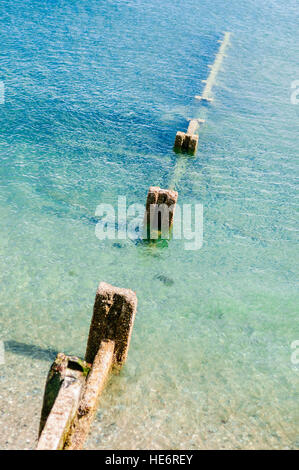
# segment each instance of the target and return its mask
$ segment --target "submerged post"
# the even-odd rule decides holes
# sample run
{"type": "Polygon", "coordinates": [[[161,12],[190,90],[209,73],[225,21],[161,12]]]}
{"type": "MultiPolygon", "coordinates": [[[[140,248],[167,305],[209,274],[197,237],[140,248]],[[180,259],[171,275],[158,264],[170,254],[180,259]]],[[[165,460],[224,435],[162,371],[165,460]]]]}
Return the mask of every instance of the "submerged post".
{"type": "Polygon", "coordinates": [[[159,187],[153,186],[149,188],[147,197],[145,214],[144,219],[144,238],[153,239],[158,238],[158,234],[162,235],[163,238],[168,238],[170,230],[173,224],[175,209],[178,197],[178,193],[176,191],[169,189],[162,189],[159,187]]]}
{"type": "Polygon", "coordinates": [[[99,397],[107,381],[112,368],[121,368],[127,357],[137,306],[137,296],[132,290],[115,287],[106,283],[101,282],[97,290],[87,346],[86,355],[88,362],[60,353],[53,364],[47,377],[37,450],[62,450],[81,449],[87,436],[98,405],[99,397]]]}
{"type": "Polygon", "coordinates": [[[203,119],[191,119],[186,133],[179,131],[177,132],[175,140],[174,149],[177,150],[185,151],[193,155],[196,153],[197,149],[199,136],[196,133],[201,124],[206,121],[203,119]]]}
{"type": "MultiPolygon", "coordinates": [[[[210,71],[209,75],[207,79],[202,81],[205,85],[202,95],[196,95],[195,98],[202,101],[208,103],[214,101],[211,95],[213,87],[216,81],[216,78],[221,66],[224,55],[225,50],[229,43],[231,33],[225,31],[223,39],[218,42],[220,42],[220,46],[213,65],[209,65],[210,71]]],[[[193,155],[195,154],[197,149],[198,143],[198,136],[196,133],[199,127],[200,123],[205,121],[202,119],[192,119],[189,124],[189,126],[186,133],[178,131],[175,138],[174,149],[176,151],[185,151],[193,155]]]]}
{"type": "Polygon", "coordinates": [[[209,65],[210,71],[209,75],[207,79],[202,81],[205,85],[202,95],[195,96],[196,99],[202,100],[208,102],[214,101],[211,95],[212,89],[216,81],[216,78],[221,66],[225,51],[229,44],[231,33],[225,31],[223,39],[219,41],[220,45],[219,49],[214,61],[213,65],[209,65]]]}

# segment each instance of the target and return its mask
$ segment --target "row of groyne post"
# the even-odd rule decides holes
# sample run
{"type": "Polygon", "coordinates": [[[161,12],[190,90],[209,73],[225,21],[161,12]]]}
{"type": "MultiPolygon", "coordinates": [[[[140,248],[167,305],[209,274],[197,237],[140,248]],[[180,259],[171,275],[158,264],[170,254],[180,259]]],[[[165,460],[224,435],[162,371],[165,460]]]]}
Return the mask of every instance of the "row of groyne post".
{"type": "MultiPolygon", "coordinates": [[[[126,360],[130,343],[137,307],[137,295],[132,290],[113,286],[102,281],[97,288],[84,361],[77,357],[59,353],[50,369],[46,382],[40,421],[39,435],[37,450],[78,450],[82,449],[98,407],[99,399],[111,373],[119,372],[126,360]]],[[[157,233],[165,235],[171,231],[178,195],[176,191],[162,189],[158,187],[149,187],[144,218],[145,238],[149,239],[156,238],[157,233]]]]}
{"type": "MultiPolygon", "coordinates": [[[[208,103],[213,102],[212,91],[214,85],[224,57],[226,49],[229,45],[231,33],[225,31],[223,39],[219,41],[220,45],[218,52],[212,65],[209,65],[210,71],[208,78],[202,82],[206,85],[201,95],[196,95],[194,99],[208,103]]],[[[203,117],[191,119],[186,132],[178,131],[175,138],[174,149],[178,151],[186,151],[193,155],[196,153],[199,139],[198,132],[199,128],[204,124],[205,120],[203,117]]]]}
{"type": "MultiPolygon", "coordinates": [[[[97,289],[84,360],[77,357],[59,353],[51,367],[47,376],[41,414],[37,450],[79,450],[83,448],[98,407],[100,396],[111,374],[119,372],[123,366],[127,357],[137,309],[137,295],[132,290],[113,286],[102,281],[97,289]]],[[[151,186],[148,191],[145,210],[143,227],[143,238],[148,240],[157,239],[157,234],[164,238],[171,233],[178,197],[178,193],[174,189],[183,171],[177,164],[169,189],[163,189],[157,186],[151,186]]],[[[198,136],[197,132],[204,119],[200,117],[191,119],[186,133],[177,132],[175,142],[175,149],[195,154],[198,144],[198,136]]],[[[201,96],[195,98],[207,102],[212,102],[212,89],[222,62],[225,50],[229,42],[230,33],[225,33],[218,52],[201,96]]]]}

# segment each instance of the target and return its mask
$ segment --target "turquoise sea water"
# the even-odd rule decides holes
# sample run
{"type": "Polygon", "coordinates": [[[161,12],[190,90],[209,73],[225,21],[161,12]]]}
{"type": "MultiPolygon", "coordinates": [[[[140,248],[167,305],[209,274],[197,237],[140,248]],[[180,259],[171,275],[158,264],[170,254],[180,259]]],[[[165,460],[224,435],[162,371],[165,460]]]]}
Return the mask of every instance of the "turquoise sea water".
{"type": "Polygon", "coordinates": [[[2,0],[0,7],[0,78],[5,84],[5,104],[0,105],[0,207],[1,229],[0,256],[0,338],[5,344],[5,364],[0,366],[0,448],[31,448],[35,447],[45,378],[56,351],[84,355],[95,292],[101,280],[136,291],[139,303],[128,360],[120,376],[113,377],[103,396],[86,448],[110,449],[263,448],[298,448],[298,367],[291,363],[291,342],[299,339],[298,312],[296,230],[296,191],[299,105],[291,104],[291,82],[299,80],[298,57],[298,3],[292,0],[286,5],[277,0],[221,1],[196,0],[158,1],[2,0]],[[175,180],[181,203],[202,203],[204,208],[204,244],[200,251],[185,251],[183,241],[173,240],[165,248],[150,249],[125,240],[118,248],[110,241],[100,242],[95,235],[95,207],[102,202],[116,204],[118,195],[126,196],[129,203],[144,203],[149,185],[168,186],[177,168],[183,168],[175,180]],[[201,131],[196,159],[177,155],[171,150],[176,132],[187,128],[187,118],[194,117],[200,106],[192,97],[200,93],[224,31],[233,33],[214,91],[215,102],[207,108],[207,122],[201,131]],[[156,277],[162,274],[173,281],[165,284],[156,277]]]}

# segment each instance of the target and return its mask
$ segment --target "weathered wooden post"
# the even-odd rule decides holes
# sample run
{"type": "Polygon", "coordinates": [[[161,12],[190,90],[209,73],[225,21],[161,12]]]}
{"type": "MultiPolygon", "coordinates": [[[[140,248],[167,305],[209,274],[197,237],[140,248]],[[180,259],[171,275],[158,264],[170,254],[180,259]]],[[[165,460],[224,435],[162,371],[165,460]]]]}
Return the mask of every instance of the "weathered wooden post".
{"type": "Polygon", "coordinates": [[[165,238],[169,238],[169,234],[173,223],[175,209],[178,197],[178,193],[176,191],[169,189],[162,189],[159,187],[153,186],[149,188],[147,197],[145,214],[144,219],[143,237],[147,239],[156,239],[160,237],[165,238]]]}
{"type": "Polygon", "coordinates": [[[87,346],[86,355],[87,361],[83,361],[76,357],[59,354],[52,366],[48,375],[46,385],[40,425],[39,440],[36,450],[70,450],[81,449],[87,436],[98,405],[99,397],[113,368],[119,370],[126,360],[135,317],[137,308],[137,296],[132,290],[118,288],[102,282],[97,290],[87,346]]]}

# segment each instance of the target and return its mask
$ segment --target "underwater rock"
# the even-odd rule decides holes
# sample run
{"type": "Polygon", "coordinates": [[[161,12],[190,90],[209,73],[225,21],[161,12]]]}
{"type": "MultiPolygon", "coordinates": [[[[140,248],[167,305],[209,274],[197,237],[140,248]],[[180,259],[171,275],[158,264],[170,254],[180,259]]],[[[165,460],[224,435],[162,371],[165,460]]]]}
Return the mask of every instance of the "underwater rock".
{"type": "Polygon", "coordinates": [[[174,284],[174,280],[170,278],[167,276],[160,274],[162,275],[158,275],[157,274],[156,279],[160,280],[164,284],[169,287],[173,285],[174,284]]]}
{"type": "Polygon", "coordinates": [[[120,243],[116,242],[111,245],[115,248],[116,248],[120,249],[124,247],[125,246],[120,243]]]}

